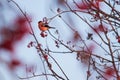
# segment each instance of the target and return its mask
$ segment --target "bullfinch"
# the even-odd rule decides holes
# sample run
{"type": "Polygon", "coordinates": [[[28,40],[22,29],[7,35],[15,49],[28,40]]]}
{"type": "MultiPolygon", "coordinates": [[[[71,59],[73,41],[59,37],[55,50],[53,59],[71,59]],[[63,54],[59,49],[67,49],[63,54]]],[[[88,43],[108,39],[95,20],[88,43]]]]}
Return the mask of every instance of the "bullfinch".
{"type": "Polygon", "coordinates": [[[39,29],[44,32],[45,31],[49,30],[50,29],[55,29],[55,27],[51,27],[47,24],[42,21],[39,21],[38,24],[39,29]]]}

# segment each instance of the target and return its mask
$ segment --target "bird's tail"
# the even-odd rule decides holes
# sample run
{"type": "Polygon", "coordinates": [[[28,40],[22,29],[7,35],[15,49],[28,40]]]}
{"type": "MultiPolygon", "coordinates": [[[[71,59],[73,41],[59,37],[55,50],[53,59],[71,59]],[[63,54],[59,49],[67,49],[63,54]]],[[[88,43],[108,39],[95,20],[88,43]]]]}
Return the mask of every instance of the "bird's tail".
{"type": "Polygon", "coordinates": [[[47,27],[53,29],[55,29],[55,27],[51,27],[47,25],[44,25],[47,27]]]}
{"type": "Polygon", "coordinates": [[[54,27],[50,27],[48,28],[55,29],[55,27],[54,27]]]}

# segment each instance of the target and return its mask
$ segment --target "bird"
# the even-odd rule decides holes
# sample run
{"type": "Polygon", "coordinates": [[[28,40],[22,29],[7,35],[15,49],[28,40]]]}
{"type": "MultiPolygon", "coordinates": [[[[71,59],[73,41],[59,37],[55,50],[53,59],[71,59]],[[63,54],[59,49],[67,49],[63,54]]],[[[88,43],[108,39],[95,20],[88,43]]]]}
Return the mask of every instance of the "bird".
{"type": "Polygon", "coordinates": [[[55,27],[51,27],[47,24],[42,21],[39,21],[38,24],[39,29],[44,32],[45,31],[49,30],[50,29],[55,29],[55,27]]]}

